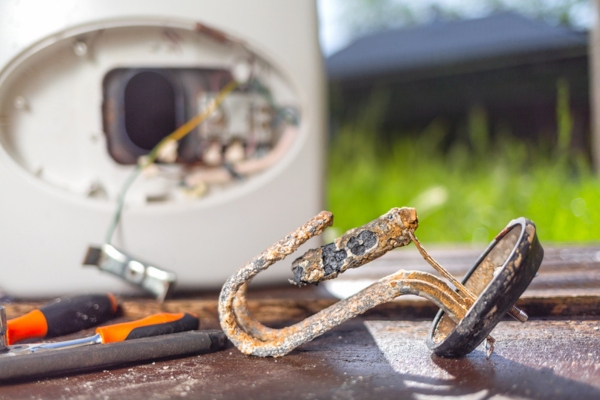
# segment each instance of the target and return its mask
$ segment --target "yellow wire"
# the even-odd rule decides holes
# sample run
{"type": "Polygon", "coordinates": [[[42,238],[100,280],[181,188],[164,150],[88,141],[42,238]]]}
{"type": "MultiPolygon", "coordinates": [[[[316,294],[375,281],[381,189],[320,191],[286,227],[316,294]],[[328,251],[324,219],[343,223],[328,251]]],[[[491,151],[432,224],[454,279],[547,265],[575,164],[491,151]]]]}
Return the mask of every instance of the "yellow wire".
{"type": "Polygon", "coordinates": [[[224,87],[202,112],[193,117],[180,127],[161,140],[150,152],[143,162],[138,163],[132,173],[123,185],[117,201],[117,209],[107,233],[105,241],[110,244],[115,230],[120,220],[126,194],[128,190],[142,170],[153,163],[158,156],[161,147],[170,141],[179,141],[192,131],[195,127],[206,120],[222,103],[229,94],[239,86],[238,81],[232,80],[224,87]]]}

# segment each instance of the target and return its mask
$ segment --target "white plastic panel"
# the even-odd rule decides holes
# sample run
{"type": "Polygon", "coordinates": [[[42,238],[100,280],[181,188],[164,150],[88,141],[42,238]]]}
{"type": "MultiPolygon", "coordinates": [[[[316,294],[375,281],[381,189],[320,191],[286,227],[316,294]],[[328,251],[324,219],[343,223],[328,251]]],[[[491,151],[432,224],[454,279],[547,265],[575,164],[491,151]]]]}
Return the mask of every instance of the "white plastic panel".
{"type": "MultiPolygon", "coordinates": [[[[110,69],[146,66],[181,68],[230,68],[240,54],[253,53],[277,102],[294,107],[302,113],[296,136],[286,153],[270,167],[241,182],[211,191],[206,197],[192,199],[174,195],[159,203],[147,202],[149,196],[177,192],[178,180],[165,175],[140,177],[128,193],[127,204],[113,243],[127,252],[177,273],[179,288],[219,287],[234,270],[322,209],[323,81],[319,48],[317,44],[315,4],[303,0],[291,1],[284,7],[279,1],[229,2],[185,1],[167,2],[129,2],[123,5],[113,1],[65,2],[54,4],[45,17],[51,22],[35,26],[17,17],[31,2],[3,2],[0,8],[0,37],[8,43],[0,53],[0,180],[2,187],[0,218],[3,222],[0,289],[14,295],[45,296],[86,291],[133,291],[114,277],[80,266],[88,244],[101,244],[116,207],[116,194],[133,167],[116,163],[107,151],[102,122],[102,79],[110,69]],[[218,27],[246,46],[221,43],[197,32],[197,22],[218,27]],[[232,12],[236,7],[244,16],[232,12]]],[[[274,267],[265,278],[272,283],[290,275],[288,262],[274,267]]]]}
{"type": "MultiPolygon", "coordinates": [[[[67,34],[62,39],[25,54],[12,64],[10,70],[0,76],[0,117],[3,123],[0,129],[0,144],[18,165],[43,182],[81,197],[98,198],[114,202],[131,169],[116,162],[107,151],[106,135],[102,130],[102,83],[108,73],[116,68],[199,68],[229,71],[251,57],[254,74],[271,92],[277,103],[298,108],[298,100],[277,70],[243,46],[234,42],[221,42],[204,33],[195,30],[151,25],[152,21],[144,22],[136,21],[137,26],[106,28],[102,27],[72,36],[67,34]]],[[[170,202],[185,201],[190,197],[181,194],[181,181],[195,169],[180,165],[172,165],[161,172],[142,176],[128,193],[128,202],[141,204],[149,200],[166,199],[170,202]]],[[[227,122],[224,131],[220,132],[210,120],[198,129],[204,143],[213,132],[223,139],[224,145],[229,144],[232,134],[244,140],[251,134],[247,121],[249,113],[241,107],[244,100],[255,103],[258,108],[266,102],[256,94],[232,93],[219,112],[227,122]]],[[[203,92],[198,102],[203,106],[217,94],[216,90],[203,92]]],[[[254,134],[263,137],[267,134],[259,127],[254,134]]],[[[209,195],[222,192],[223,187],[215,187],[209,195]]],[[[250,184],[251,178],[235,184],[250,184]]],[[[273,135],[282,134],[274,129],[273,135]]]]}

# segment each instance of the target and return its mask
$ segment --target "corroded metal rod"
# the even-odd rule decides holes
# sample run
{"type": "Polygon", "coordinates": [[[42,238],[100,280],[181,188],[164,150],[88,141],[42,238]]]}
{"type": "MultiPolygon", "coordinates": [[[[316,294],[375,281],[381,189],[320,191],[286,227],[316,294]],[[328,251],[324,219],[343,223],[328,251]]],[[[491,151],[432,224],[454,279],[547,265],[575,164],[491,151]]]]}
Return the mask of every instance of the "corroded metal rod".
{"type": "MultiPolygon", "coordinates": [[[[434,259],[429,255],[414,234],[412,230],[409,234],[413,242],[423,257],[430,265],[447,279],[473,303],[478,298],[434,259]]],[[[528,320],[528,316],[525,312],[514,306],[508,311],[509,315],[518,321],[523,323],[528,320]]]]}
{"type": "MultiPolygon", "coordinates": [[[[279,330],[266,327],[252,317],[248,310],[245,297],[248,284],[254,276],[292,253],[310,238],[320,234],[324,229],[332,224],[333,216],[328,212],[321,213],[276,243],[237,271],[223,286],[219,301],[219,315],[221,326],[228,337],[242,353],[260,356],[282,356],[304,343],[311,340],[338,325],[380,304],[390,301],[403,294],[419,295],[432,301],[441,308],[457,323],[466,315],[469,305],[463,296],[451,289],[446,282],[429,273],[412,271],[399,271],[382,279],[356,294],[329,307],[294,325],[279,330]]],[[[362,227],[351,230],[331,244],[317,249],[310,250],[293,263],[294,283],[301,285],[334,278],[343,271],[360,266],[384,254],[391,249],[409,244],[411,240],[410,233],[418,227],[416,212],[413,208],[394,208],[376,220],[362,227]]]]}
{"type": "Polygon", "coordinates": [[[392,249],[406,245],[411,242],[410,232],[418,228],[418,220],[415,208],[393,208],[387,213],[363,226],[349,230],[330,244],[307,251],[304,255],[293,262],[292,267],[294,277],[291,283],[299,285],[305,285],[309,283],[315,283],[334,278],[348,269],[361,266],[383,255],[392,249]]]}

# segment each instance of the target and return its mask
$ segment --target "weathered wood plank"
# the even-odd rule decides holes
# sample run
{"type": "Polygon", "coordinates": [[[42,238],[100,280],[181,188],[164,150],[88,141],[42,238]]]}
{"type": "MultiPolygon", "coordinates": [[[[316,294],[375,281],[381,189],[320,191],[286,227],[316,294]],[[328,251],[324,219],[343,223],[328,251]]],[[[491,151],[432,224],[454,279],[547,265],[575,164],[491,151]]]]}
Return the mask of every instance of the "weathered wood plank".
{"type": "Polygon", "coordinates": [[[597,321],[531,321],[525,324],[509,321],[500,323],[495,331],[496,351],[488,361],[481,347],[463,359],[442,359],[432,355],[423,342],[431,322],[387,321],[363,321],[359,319],[345,324],[306,344],[282,358],[260,358],[242,355],[233,347],[217,353],[175,360],[163,361],[78,375],[2,386],[0,398],[63,398],[94,399],[132,398],[163,399],[184,397],[226,399],[312,399],[323,398],[356,399],[439,398],[443,396],[471,399],[506,398],[556,399],[565,398],[600,398],[600,338],[597,321]]]}

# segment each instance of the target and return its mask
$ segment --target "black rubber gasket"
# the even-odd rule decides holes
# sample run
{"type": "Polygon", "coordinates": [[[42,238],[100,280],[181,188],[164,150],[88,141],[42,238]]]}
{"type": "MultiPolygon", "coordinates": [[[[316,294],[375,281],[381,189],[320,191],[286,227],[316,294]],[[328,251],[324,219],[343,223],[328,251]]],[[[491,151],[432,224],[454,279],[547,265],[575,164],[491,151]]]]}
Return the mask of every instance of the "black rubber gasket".
{"type": "Polygon", "coordinates": [[[544,251],[538,240],[534,223],[522,217],[511,221],[508,225],[491,243],[464,277],[461,283],[465,284],[482,264],[487,255],[505,238],[506,234],[516,227],[521,225],[521,232],[514,248],[503,264],[499,272],[482,291],[476,301],[465,316],[445,338],[438,342],[434,342],[434,334],[444,313],[441,309],[434,319],[432,326],[427,339],[427,345],[436,355],[444,357],[462,357],[474,350],[484,340],[526,289],[536,274],[542,262],[544,251]]]}

